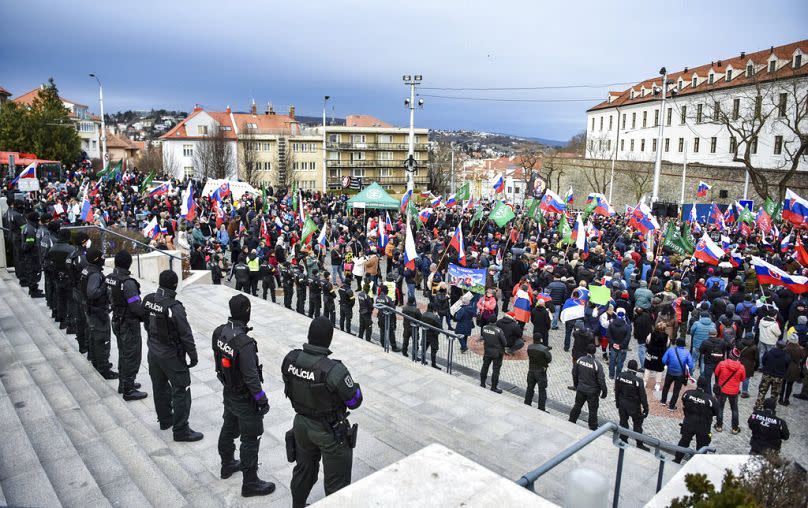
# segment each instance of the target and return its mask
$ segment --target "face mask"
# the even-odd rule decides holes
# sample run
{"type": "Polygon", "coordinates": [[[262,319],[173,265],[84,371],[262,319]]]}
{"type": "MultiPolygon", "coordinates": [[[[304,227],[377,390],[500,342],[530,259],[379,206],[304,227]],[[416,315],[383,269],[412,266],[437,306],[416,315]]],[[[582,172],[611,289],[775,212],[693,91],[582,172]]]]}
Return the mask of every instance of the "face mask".
{"type": "Polygon", "coordinates": [[[92,240],[87,239],[86,247],[84,248],[88,249],[90,248],[92,244],[92,240]]]}

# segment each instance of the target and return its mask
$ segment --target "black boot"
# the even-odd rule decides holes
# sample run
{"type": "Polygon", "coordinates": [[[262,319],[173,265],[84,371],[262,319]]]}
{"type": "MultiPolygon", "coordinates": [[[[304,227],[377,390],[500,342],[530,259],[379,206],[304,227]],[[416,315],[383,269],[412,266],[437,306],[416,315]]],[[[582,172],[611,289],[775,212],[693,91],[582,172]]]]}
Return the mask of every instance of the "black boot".
{"type": "Polygon", "coordinates": [[[117,379],[119,378],[119,374],[117,372],[110,370],[108,370],[104,372],[99,372],[101,376],[105,379],[110,380],[117,379]]]}
{"type": "Polygon", "coordinates": [[[240,466],[241,464],[239,460],[236,460],[232,455],[228,458],[222,458],[221,474],[220,475],[222,479],[227,479],[231,477],[236,472],[240,471],[240,466]]]}
{"type": "Polygon", "coordinates": [[[184,432],[177,434],[176,432],[173,437],[174,441],[179,442],[193,442],[197,441],[202,440],[204,436],[203,433],[197,432],[189,428],[184,432]]]}
{"type": "Polygon", "coordinates": [[[242,497],[264,496],[271,494],[275,489],[275,483],[264,481],[258,478],[256,469],[243,471],[242,497]]]}
{"type": "Polygon", "coordinates": [[[126,401],[140,400],[144,399],[148,396],[147,393],[137,390],[134,383],[130,380],[126,380],[123,385],[123,399],[126,401]]]}
{"type": "Polygon", "coordinates": [[[490,389],[494,392],[500,394],[502,393],[502,389],[499,389],[496,385],[492,385],[490,389]]]}

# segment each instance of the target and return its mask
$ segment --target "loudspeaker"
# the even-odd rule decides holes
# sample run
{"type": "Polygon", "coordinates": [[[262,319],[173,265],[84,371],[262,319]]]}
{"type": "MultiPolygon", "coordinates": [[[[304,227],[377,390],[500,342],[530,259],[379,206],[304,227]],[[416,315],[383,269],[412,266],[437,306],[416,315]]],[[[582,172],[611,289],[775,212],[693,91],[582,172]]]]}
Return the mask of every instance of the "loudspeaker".
{"type": "Polygon", "coordinates": [[[667,208],[667,217],[671,218],[675,218],[678,217],[679,213],[679,208],[677,204],[673,203],[668,203],[667,208]]]}
{"type": "Polygon", "coordinates": [[[652,211],[653,215],[659,218],[665,217],[667,212],[667,204],[663,202],[655,202],[652,207],[652,211]]]}
{"type": "Polygon", "coordinates": [[[719,193],[719,198],[724,199],[728,198],[728,191],[726,190],[720,190],[719,193]]]}

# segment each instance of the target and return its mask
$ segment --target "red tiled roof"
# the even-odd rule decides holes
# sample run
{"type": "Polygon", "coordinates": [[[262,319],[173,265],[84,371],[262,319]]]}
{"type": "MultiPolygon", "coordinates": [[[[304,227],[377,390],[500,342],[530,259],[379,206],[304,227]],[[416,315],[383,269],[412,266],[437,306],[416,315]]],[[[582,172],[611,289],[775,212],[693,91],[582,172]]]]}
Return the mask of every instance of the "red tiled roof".
{"type": "Polygon", "coordinates": [[[142,149],[142,141],[140,146],[134,141],[125,136],[115,134],[111,132],[107,131],[107,146],[110,148],[120,148],[130,150],[137,150],[142,149]]]}
{"type": "Polygon", "coordinates": [[[347,115],[345,123],[346,127],[362,127],[360,128],[378,127],[389,128],[394,127],[393,125],[376,118],[370,115],[347,115]]]}
{"type": "Polygon", "coordinates": [[[10,92],[1,86],[0,87],[0,96],[5,96],[7,97],[12,95],[11,92],[10,92]]]}
{"type": "Polygon", "coordinates": [[[288,115],[266,114],[232,113],[225,111],[219,112],[205,111],[200,108],[195,108],[191,114],[166,133],[160,139],[184,139],[200,138],[204,136],[188,133],[186,127],[187,122],[202,112],[208,115],[215,121],[222,126],[230,127],[230,130],[226,130],[222,133],[226,139],[237,139],[236,130],[240,135],[246,130],[248,124],[256,124],[255,133],[277,133],[296,134],[298,130],[298,123],[288,115]],[[232,125],[235,120],[236,126],[232,125]]]}
{"type": "MultiPolygon", "coordinates": [[[[31,106],[38,95],[39,91],[42,87],[38,87],[34,89],[13,99],[14,102],[24,105],[31,106]]],[[[60,99],[64,102],[70,103],[79,106],[87,107],[86,105],[70,100],[60,96],[60,99]]]]}
{"type": "MultiPolygon", "coordinates": [[[[668,74],[668,79],[676,83],[681,77],[684,86],[677,96],[707,92],[740,86],[800,76],[808,76],[808,39],[751,53],[717,61],[711,63],[668,74]],[[792,65],[793,55],[798,48],[805,55],[801,67],[795,70],[792,65]],[[773,53],[781,66],[773,73],[768,72],[768,60],[773,53]],[[752,77],[746,77],[746,67],[750,60],[756,65],[756,71],[752,77]],[[711,69],[717,75],[712,85],[706,80],[711,69]],[[725,78],[726,71],[730,66],[733,70],[733,79],[728,82],[725,78]],[[692,87],[692,78],[695,74],[701,79],[696,88],[692,87]],[[782,64],[783,59],[789,63],[782,64]]],[[[631,104],[637,104],[655,100],[653,94],[642,96],[636,94],[631,99],[631,89],[638,93],[643,86],[647,89],[662,85],[662,77],[658,76],[643,81],[622,92],[609,92],[610,96],[620,95],[610,102],[607,100],[589,109],[591,111],[611,108],[631,104]]]]}

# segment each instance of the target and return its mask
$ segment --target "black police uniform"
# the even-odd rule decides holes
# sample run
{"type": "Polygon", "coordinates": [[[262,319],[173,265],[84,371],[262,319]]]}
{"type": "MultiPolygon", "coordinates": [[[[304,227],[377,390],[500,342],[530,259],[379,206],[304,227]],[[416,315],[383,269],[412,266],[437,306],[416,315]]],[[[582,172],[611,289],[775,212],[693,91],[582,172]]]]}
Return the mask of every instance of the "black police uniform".
{"type": "Polygon", "coordinates": [[[56,319],[60,324],[61,329],[68,327],[68,303],[72,289],[70,282],[71,277],[68,272],[67,259],[76,249],[66,241],[61,241],[57,239],[53,246],[48,252],[46,259],[47,264],[53,272],[54,285],[53,296],[54,304],[56,311],[56,319]]]}
{"type": "Polygon", "coordinates": [[[218,450],[222,463],[222,478],[229,477],[238,465],[243,473],[243,482],[242,495],[257,495],[248,488],[257,481],[258,457],[260,438],[264,431],[263,418],[269,409],[269,404],[261,383],[263,382],[262,367],[258,361],[256,341],[247,334],[250,328],[242,321],[231,318],[227,323],[216,328],[211,339],[217,376],[223,385],[223,422],[218,441],[218,450]],[[235,438],[240,438],[240,446],[239,450],[240,464],[234,459],[235,438]]]}
{"type": "Polygon", "coordinates": [[[524,403],[531,406],[535,389],[538,386],[538,408],[545,411],[546,399],[547,377],[547,368],[552,360],[552,356],[549,349],[545,344],[539,343],[535,343],[528,346],[527,351],[529,363],[527,375],[527,386],[524,403]]]}
{"type": "Polygon", "coordinates": [[[605,399],[607,395],[607,388],[603,366],[590,353],[578,358],[572,369],[573,382],[576,392],[576,397],[574,405],[570,412],[569,421],[575,423],[580,415],[584,402],[588,407],[588,425],[591,430],[596,430],[598,425],[598,418],[597,413],[599,405],[598,396],[605,399]]]}
{"type": "MultiPolygon", "coordinates": [[[[377,321],[380,332],[380,341],[382,345],[389,339],[391,349],[395,352],[400,351],[396,343],[395,333],[397,320],[395,312],[391,310],[381,309],[377,312],[377,321]]],[[[395,307],[395,302],[387,295],[386,286],[384,286],[381,293],[376,299],[375,303],[387,306],[391,309],[395,307]]]]}
{"type": "Polygon", "coordinates": [[[484,343],[484,354],[481,372],[480,373],[480,385],[485,388],[489,368],[493,362],[493,369],[491,377],[491,391],[502,391],[498,389],[499,374],[502,364],[505,348],[507,344],[507,340],[504,334],[500,328],[494,325],[489,324],[484,326],[481,331],[481,339],[484,343]]]}
{"type": "Polygon", "coordinates": [[[286,393],[296,413],[293,426],[294,448],[296,461],[290,487],[293,499],[293,508],[303,507],[313,486],[317,480],[321,455],[323,461],[325,494],[329,495],[350,484],[352,464],[352,449],[355,444],[355,431],[348,422],[346,409],[356,409],[362,404],[362,394],[359,384],[354,382],[347,369],[340,361],[329,358],[331,351],[326,347],[304,344],[302,349],[294,349],[284,358],[281,369],[286,393]]]}
{"type": "Polygon", "coordinates": [[[29,219],[21,230],[20,258],[23,275],[23,285],[29,289],[29,295],[37,297],[42,295],[39,291],[38,286],[40,277],[39,252],[37,241],[37,233],[38,225],[33,221],[29,219]]]}
{"type": "Polygon", "coordinates": [[[340,313],[339,320],[339,329],[348,333],[352,333],[351,324],[353,309],[355,302],[355,296],[350,284],[346,282],[339,288],[338,292],[340,313]]]}
{"type": "MultiPolygon", "coordinates": [[[[649,409],[645,385],[642,379],[633,371],[629,370],[625,370],[618,375],[615,381],[615,399],[619,417],[619,425],[627,428],[629,419],[631,417],[634,432],[643,433],[642,427],[643,419],[648,416],[649,409]]],[[[622,441],[627,441],[626,436],[621,436],[622,441]]],[[[638,447],[643,442],[637,441],[638,447]]]]}
{"type": "Polygon", "coordinates": [[[250,271],[248,266],[240,261],[233,266],[233,274],[236,280],[235,289],[238,291],[242,291],[246,293],[250,293],[250,271]]]}
{"type": "MultiPolygon", "coordinates": [[[[404,319],[403,324],[402,347],[402,355],[407,356],[411,337],[413,341],[413,347],[415,351],[415,356],[417,356],[418,348],[418,329],[417,324],[414,328],[409,319],[404,319]]],[[[422,314],[415,304],[411,305],[407,304],[402,309],[403,314],[419,321],[422,321],[422,314]]]]}
{"type": "Polygon", "coordinates": [[[88,336],[86,314],[86,303],[85,298],[80,286],[81,276],[87,264],[85,248],[77,247],[68,257],[66,261],[67,265],[67,271],[71,288],[70,298],[68,302],[68,324],[67,333],[76,333],[76,339],[81,353],[89,353],[88,336]]]}
{"type": "Polygon", "coordinates": [[[294,275],[290,267],[283,265],[280,269],[281,277],[281,283],[283,290],[284,306],[290,310],[292,307],[292,303],[294,280],[294,275]]]}
{"type": "Polygon", "coordinates": [[[336,310],[335,303],[336,291],[331,281],[327,279],[323,279],[322,284],[323,310],[323,315],[331,321],[332,325],[336,325],[336,310]]]}
{"type": "Polygon", "coordinates": [[[161,287],[143,299],[143,310],[147,334],[149,373],[153,386],[155,407],[161,428],[166,429],[173,425],[174,436],[186,434],[189,430],[188,418],[190,413],[191,402],[189,365],[185,359],[186,353],[190,360],[190,367],[197,364],[197,354],[192,331],[187,319],[183,305],[175,299],[176,291],[161,287]]]}
{"type": "MultiPolygon", "coordinates": [[[[701,384],[697,388],[684,393],[682,397],[682,403],[684,414],[684,418],[681,424],[681,438],[678,445],[682,447],[689,447],[693,437],[695,436],[697,449],[707,446],[711,441],[711,434],[710,430],[713,418],[718,415],[718,405],[713,395],[705,392],[701,384]]],[[[680,463],[685,455],[677,453],[673,462],[680,463]]],[[[700,378],[698,382],[705,384],[702,380],[707,378],[700,378]]]]}
{"type": "Polygon", "coordinates": [[[110,339],[109,299],[104,275],[100,266],[89,262],[82,272],[80,286],[86,303],[87,341],[89,355],[95,369],[105,377],[113,380],[118,377],[111,369],[112,365],[109,361],[110,351],[110,339]]]}
{"type": "Polygon", "coordinates": [[[275,286],[275,277],[274,277],[276,269],[266,259],[261,262],[259,269],[259,273],[262,283],[262,296],[265,301],[267,297],[268,292],[271,297],[271,302],[276,303],[275,286]]]}
{"type": "Polygon", "coordinates": [[[135,379],[140,366],[142,353],[141,321],[143,317],[139,283],[130,276],[130,271],[117,266],[106,278],[106,284],[109,289],[109,296],[112,307],[112,329],[117,339],[118,355],[118,368],[120,379],[118,391],[127,399],[134,392],[137,387],[135,379]]]}
{"type": "Polygon", "coordinates": [[[319,273],[313,273],[311,277],[308,278],[309,294],[309,305],[308,318],[314,318],[319,317],[321,313],[322,299],[321,297],[323,288],[322,282],[319,273]]]}
{"type": "Polygon", "coordinates": [[[50,229],[41,223],[37,231],[38,260],[40,269],[43,275],[44,283],[44,294],[47,306],[51,309],[51,317],[56,320],[56,308],[54,299],[55,281],[55,276],[53,268],[47,258],[47,254],[54,244],[56,238],[52,233],[50,229]]]}
{"type": "MultiPolygon", "coordinates": [[[[439,346],[439,332],[429,328],[427,328],[425,332],[425,342],[421,354],[421,362],[426,365],[426,353],[428,348],[430,350],[431,360],[431,366],[440,370],[440,368],[436,363],[436,357],[439,346]]],[[[438,329],[442,329],[441,317],[433,311],[428,310],[422,314],[421,320],[425,323],[430,325],[438,329]]]]}
{"type": "Polygon", "coordinates": [[[305,314],[305,307],[306,291],[308,280],[307,276],[299,266],[295,273],[296,297],[296,311],[301,314],[305,314]]]}
{"type": "Polygon", "coordinates": [[[373,299],[364,291],[359,291],[357,294],[359,305],[359,325],[358,338],[364,338],[369,342],[371,341],[372,325],[373,299]]]}
{"type": "Polygon", "coordinates": [[[753,411],[749,418],[748,424],[752,432],[750,440],[750,454],[762,454],[768,451],[780,452],[782,440],[788,440],[790,436],[789,430],[786,422],[781,418],[776,415],[774,410],[769,408],[765,408],[753,411]]]}
{"type": "Polygon", "coordinates": [[[15,269],[15,274],[21,286],[26,287],[20,252],[22,241],[22,229],[26,223],[25,218],[21,212],[22,206],[22,202],[16,201],[12,207],[7,210],[4,222],[6,227],[11,231],[12,256],[15,269]]]}

